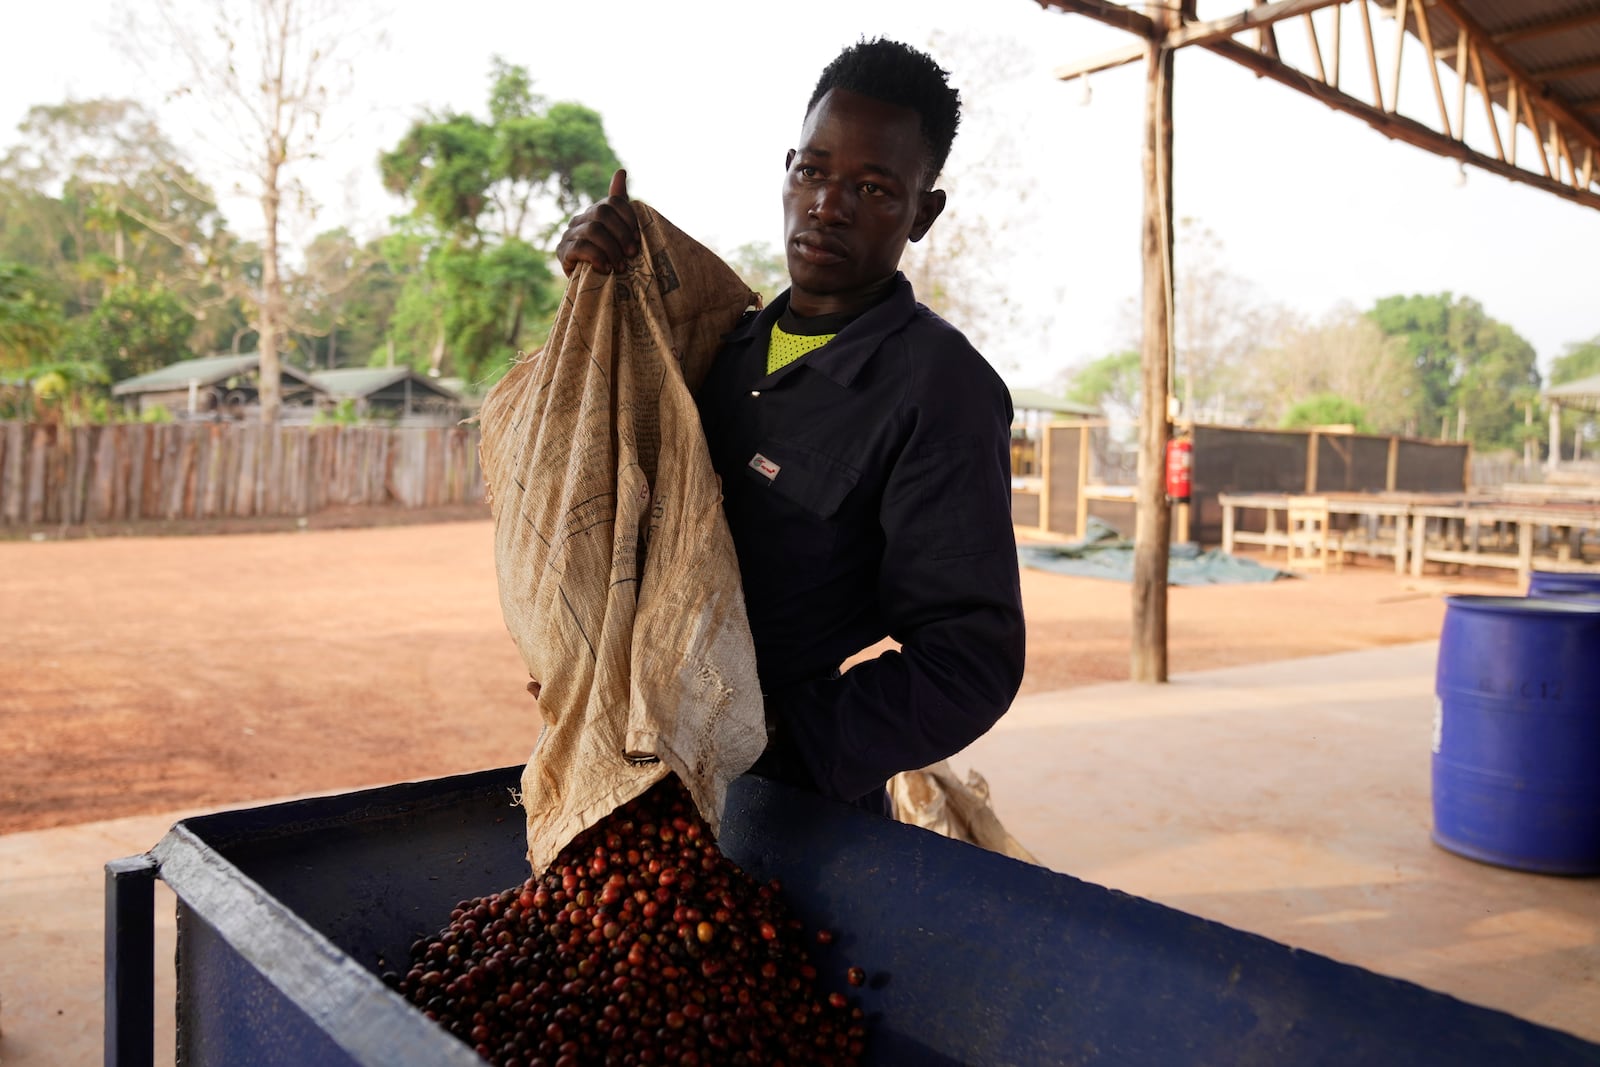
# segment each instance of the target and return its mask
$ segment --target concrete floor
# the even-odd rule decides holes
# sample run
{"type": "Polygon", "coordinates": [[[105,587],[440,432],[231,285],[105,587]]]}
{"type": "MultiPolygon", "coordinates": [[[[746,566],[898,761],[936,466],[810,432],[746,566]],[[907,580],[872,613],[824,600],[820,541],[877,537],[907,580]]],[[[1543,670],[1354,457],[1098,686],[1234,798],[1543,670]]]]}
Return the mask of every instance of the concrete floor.
{"type": "Polygon", "coordinates": [[[1048,867],[1600,1042],[1600,879],[1543,876],[1497,868],[1458,857],[1431,844],[1430,748],[1437,644],[1429,643],[1185,675],[1164,687],[1118,684],[1039,695],[1021,700],[992,732],[952,762],[958,769],[975,768],[989,779],[994,807],[1009,830],[1048,867]]]}
{"type": "MultiPolygon", "coordinates": [[[[1424,644],[1179,676],[1167,687],[1108,684],[1023,698],[995,730],[952,763],[984,772],[997,810],[1014,835],[1053,868],[1600,1042],[1600,880],[1545,877],[1485,866],[1442,851],[1430,843],[1429,754],[1435,645],[1424,644]]],[[[148,848],[185,812],[0,837],[0,1065],[71,1067],[102,1062],[103,863],[148,848]]],[[[157,1062],[172,1062],[172,953],[172,894],[157,884],[157,1062]]]]}

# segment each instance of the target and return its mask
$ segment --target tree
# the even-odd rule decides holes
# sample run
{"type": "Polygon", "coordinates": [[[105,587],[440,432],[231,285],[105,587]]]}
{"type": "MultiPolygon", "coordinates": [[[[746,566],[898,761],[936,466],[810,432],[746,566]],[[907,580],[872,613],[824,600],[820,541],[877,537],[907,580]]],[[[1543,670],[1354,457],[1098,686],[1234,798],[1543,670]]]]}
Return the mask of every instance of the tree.
{"type": "Polygon", "coordinates": [[[1586,341],[1569,343],[1563,352],[1552,361],[1550,376],[1550,385],[1566,384],[1589,377],[1600,375],[1600,334],[1586,341]]]}
{"type": "Polygon", "coordinates": [[[1394,296],[1380,299],[1368,315],[1387,333],[1404,339],[1418,378],[1418,413],[1424,433],[1436,422],[1447,437],[1451,427],[1464,425],[1467,438],[1480,448],[1513,447],[1521,441],[1522,403],[1540,384],[1533,347],[1509,327],[1489,317],[1477,301],[1445,293],[1430,295],[1394,296]]]}
{"type": "Polygon", "coordinates": [[[1028,68],[1015,62],[1015,44],[1000,38],[935,32],[927,49],[949,68],[962,97],[962,132],[936,185],[947,193],[947,207],[921,241],[908,246],[900,264],[920,301],[962,330],[980,351],[1001,368],[1018,362],[1008,354],[1042,342],[1050,321],[1030,316],[1012,280],[1025,269],[1022,247],[1037,228],[1030,202],[1039,187],[1036,177],[1022,162],[1021,144],[1027,133],[1017,128],[1015,104],[1005,98],[1026,83],[1028,68]]]}
{"type": "Polygon", "coordinates": [[[332,369],[343,364],[365,364],[379,345],[396,297],[394,280],[385,263],[379,241],[363,244],[344,227],[319,233],[305,249],[303,267],[286,285],[286,303],[304,367],[332,369]]]}
{"type": "MultiPolygon", "coordinates": [[[[280,238],[288,198],[305,202],[305,191],[293,178],[297,165],[312,157],[331,104],[340,99],[352,68],[342,57],[345,50],[374,39],[352,7],[329,0],[211,0],[203,17],[184,8],[179,0],[158,0],[163,37],[158,50],[177,59],[186,81],[178,93],[196,93],[211,109],[217,130],[234,139],[233,164],[253,182],[263,221],[259,285],[250,293],[260,364],[261,419],[275,423],[281,405],[279,360],[288,324],[284,266],[280,238]]],[[[129,31],[138,40],[142,24],[130,20],[129,31]]]]}
{"type": "Polygon", "coordinates": [[[34,106],[18,127],[23,139],[0,156],[0,256],[28,263],[53,280],[63,297],[64,314],[73,315],[92,309],[108,289],[133,285],[157,286],[171,292],[196,313],[226,301],[218,288],[220,254],[231,242],[209,186],[199,179],[145,108],[132,100],[103,98],[34,106]]]}
{"type": "Polygon", "coordinates": [[[1387,335],[1370,319],[1349,306],[1338,308],[1315,324],[1299,324],[1286,329],[1279,344],[1260,349],[1253,358],[1247,386],[1249,401],[1264,422],[1280,424],[1295,406],[1317,395],[1340,396],[1363,411],[1372,429],[1382,432],[1416,431],[1419,385],[1404,339],[1387,335]]]}
{"type": "Polygon", "coordinates": [[[1066,398],[1075,402],[1099,407],[1112,421],[1127,424],[1136,424],[1140,408],[1142,379],[1140,352],[1130,349],[1106,355],[1063,374],[1066,398]]]}
{"type": "Polygon", "coordinates": [[[1373,429],[1362,406],[1344,397],[1331,393],[1320,393],[1293,405],[1284,416],[1280,424],[1284,428],[1311,428],[1321,426],[1350,426],[1358,433],[1372,433],[1373,429]]]}
{"type": "Polygon", "coordinates": [[[1223,244],[1214,232],[1193,218],[1180,219],[1174,252],[1176,377],[1171,388],[1181,398],[1183,415],[1191,420],[1224,423],[1244,421],[1261,413],[1250,409],[1248,398],[1252,392],[1252,371],[1256,354],[1284,333],[1289,319],[1283,310],[1262,300],[1251,283],[1228,268],[1223,257],[1223,244]]]}
{"type": "Polygon", "coordinates": [[[584,203],[604,196],[617,163],[597,113],[577,103],[550,103],[533,93],[528,70],[495,57],[492,64],[488,122],[458,113],[431,114],[413,123],[396,147],[379,157],[385,187],[413,202],[411,234],[418,239],[401,249],[412,263],[395,315],[412,327],[425,326],[431,342],[427,364],[431,373],[442,373],[447,354],[456,373],[474,380],[498,375],[533,332],[543,332],[559,293],[551,266],[551,244],[566,220],[584,203]]]}
{"type": "Polygon", "coordinates": [[[767,242],[747,242],[735,250],[731,257],[725,257],[729,265],[742,280],[755,291],[761,294],[764,304],[769,303],[789,285],[787,265],[782,255],[767,242]]]}
{"type": "Polygon", "coordinates": [[[22,264],[0,260],[0,371],[17,371],[48,358],[62,329],[62,319],[57,299],[37,272],[22,264]]]}
{"type": "MultiPolygon", "coordinates": [[[[1563,352],[1551,362],[1550,385],[1561,385],[1600,375],[1600,334],[1586,341],[1569,343],[1563,352]]],[[[1562,408],[1562,438],[1569,438],[1574,431],[1580,431],[1586,440],[1594,440],[1600,434],[1594,414],[1562,408]]]]}
{"type": "Polygon", "coordinates": [[[91,313],[74,320],[61,350],[64,359],[98,364],[112,383],[189,357],[188,340],[196,321],[171,292],[160,289],[144,289],[129,285],[110,291],[91,313]]]}
{"type": "Polygon", "coordinates": [[[19,413],[25,420],[70,425],[105,421],[111,416],[105,389],[110,380],[106,369],[96,362],[65,360],[37,364],[29,368],[24,376],[29,392],[27,409],[19,413]]]}

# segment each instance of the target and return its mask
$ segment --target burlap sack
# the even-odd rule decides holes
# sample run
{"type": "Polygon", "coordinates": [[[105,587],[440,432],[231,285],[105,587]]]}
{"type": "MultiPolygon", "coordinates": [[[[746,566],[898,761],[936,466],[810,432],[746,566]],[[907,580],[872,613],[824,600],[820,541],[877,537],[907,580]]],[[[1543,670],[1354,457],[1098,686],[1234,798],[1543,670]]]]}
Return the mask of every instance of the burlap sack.
{"type": "Polygon", "coordinates": [[[1027,862],[1037,864],[1036,858],[1004,828],[991,806],[987,782],[976,769],[969,769],[967,779],[963,783],[946,761],[929,767],[895,775],[888,786],[898,821],[917,826],[1027,862]]]}
{"type": "Polygon", "coordinates": [[[531,865],[540,873],[572,837],[674,771],[714,830],[718,828],[727,785],[752,765],[766,744],[762,705],[736,557],[691,392],[703,378],[719,345],[754,296],[723,262],[638,201],[642,250],[624,274],[604,276],[583,265],[573,274],[544,351],[516,365],[490,392],[481,408],[481,457],[494,520],[497,573],[504,618],[530,673],[543,686],[538,703],[545,725],[522,779],[531,865]]]}

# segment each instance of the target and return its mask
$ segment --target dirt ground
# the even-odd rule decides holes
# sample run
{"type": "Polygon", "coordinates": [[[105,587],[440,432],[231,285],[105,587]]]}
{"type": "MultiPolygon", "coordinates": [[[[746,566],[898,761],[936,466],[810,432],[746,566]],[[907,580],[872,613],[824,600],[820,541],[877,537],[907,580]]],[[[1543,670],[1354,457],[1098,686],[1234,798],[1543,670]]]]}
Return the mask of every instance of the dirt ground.
{"type": "MultiPolygon", "coordinates": [[[[502,622],[495,583],[490,523],[482,520],[356,528],[335,520],[288,532],[0,541],[0,834],[142,813],[222,806],[300,793],[329,792],[523,762],[539,731],[536,705],[523,689],[528,679],[502,622]]],[[[1173,589],[1170,594],[1170,660],[1173,673],[1437,638],[1447,591],[1469,591],[1460,583],[1399,579],[1387,565],[1361,564],[1330,575],[1267,584],[1173,589]]],[[[1025,570],[1030,659],[1024,693],[1127,678],[1131,591],[1127,585],[1025,570]]],[[[1506,579],[1470,588],[1515,591],[1506,579]]]]}

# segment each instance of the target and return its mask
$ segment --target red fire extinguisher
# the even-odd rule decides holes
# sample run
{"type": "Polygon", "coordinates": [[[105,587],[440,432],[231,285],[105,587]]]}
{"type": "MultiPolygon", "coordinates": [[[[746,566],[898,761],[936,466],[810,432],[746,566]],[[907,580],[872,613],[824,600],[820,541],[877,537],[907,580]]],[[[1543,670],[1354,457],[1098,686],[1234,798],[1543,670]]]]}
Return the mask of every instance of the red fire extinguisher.
{"type": "Polygon", "coordinates": [[[1191,439],[1187,437],[1175,437],[1168,440],[1166,448],[1166,495],[1171,503],[1189,503],[1191,498],[1193,453],[1191,439]]]}

